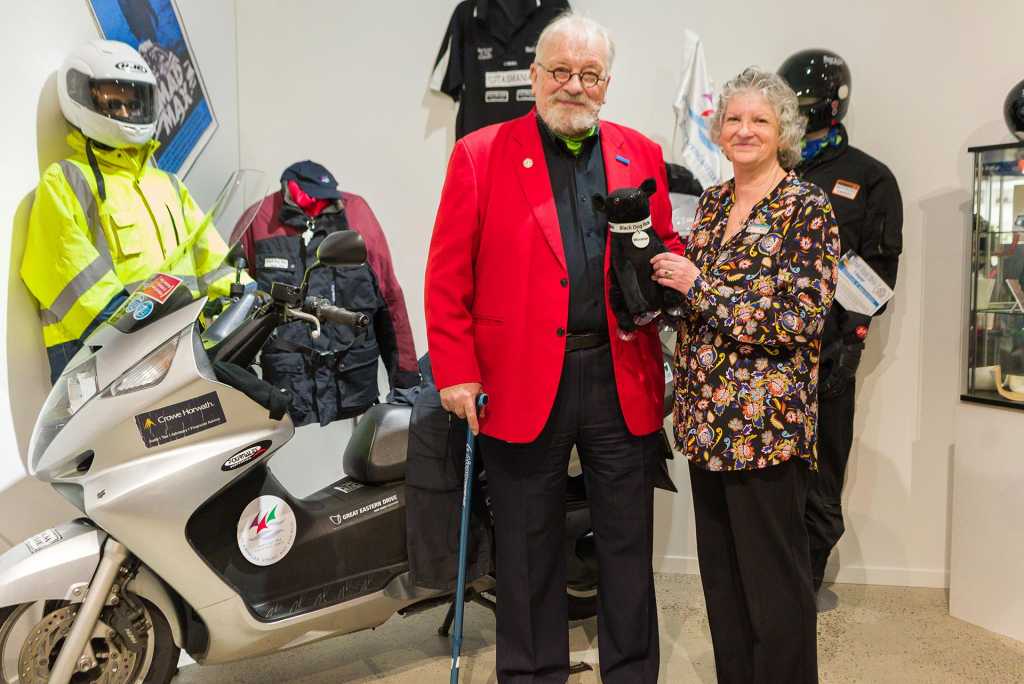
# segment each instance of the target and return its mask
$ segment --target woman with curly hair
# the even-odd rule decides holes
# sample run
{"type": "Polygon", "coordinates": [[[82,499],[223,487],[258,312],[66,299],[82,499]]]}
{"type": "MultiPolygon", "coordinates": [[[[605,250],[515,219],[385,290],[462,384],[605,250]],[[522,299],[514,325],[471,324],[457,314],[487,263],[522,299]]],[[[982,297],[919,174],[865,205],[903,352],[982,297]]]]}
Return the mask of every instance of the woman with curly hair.
{"type": "Polygon", "coordinates": [[[804,125],[796,96],[779,76],[750,67],[724,86],[712,124],[712,135],[734,167],[734,179],[703,192],[685,256],[663,253],[652,260],[656,282],[684,293],[689,306],[680,327],[676,355],[675,434],[677,445],[689,458],[699,560],[719,682],[800,684],[817,681],[816,620],[804,510],[809,472],[816,469],[815,437],[818,360],[821,330],[833,297],[840,246],[838,228],[826,194],[791,171],[799,160],[804,125]]]}

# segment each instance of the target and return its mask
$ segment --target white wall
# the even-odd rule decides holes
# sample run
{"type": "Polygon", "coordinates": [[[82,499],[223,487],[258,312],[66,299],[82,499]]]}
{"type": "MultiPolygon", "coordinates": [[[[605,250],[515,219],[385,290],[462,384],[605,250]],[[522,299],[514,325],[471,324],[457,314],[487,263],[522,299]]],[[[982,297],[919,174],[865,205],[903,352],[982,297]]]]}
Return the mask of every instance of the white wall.
{"type": "MultiPolygon", "coordinates": [[[[17,12],[8,12],[0,29],[0,63],[7,65],[4,77],[4,124],[0,133],[3,161],[0,165],[0,280],[6,284],[7,296],[0,298],[0,316],[6,341],[0,349],[0,388],[6,388],[0,407],[0,551],[47,526],[76,515],[77,511],[41,483],[26,478],[24,465],[32,426],[49,388],[49,376],[36,305],[21,282],[19,270],[33,193],[42,169],[70,153],[64,141],[67,129],[58,107],[55,73],[70,48],[99,35],[86,0],[40,0],[19,6],[17,12]]],[[[238,138],[235,54],[235,8],[231,1],[176,0],[221,126],[184,180],[203,207],[212,202],[222,181],[238,164],[238,138]]]]}
{"type": "MultiPolygon", "coordinates": [[[[969,4],[950,0],[866,1],[825,9],[817,2],[740,0],[731,4],[601,0],[580,0],[575,4],[612,28],[619,45],[605,116],[642,130],[667,147],[673,124],[671,104],[678,79],[681,29],[690,27],[703,37],[712,76],[720,82],[752,63],[773,69],[791,52],[820,44],[845,56],[854,72],[852,111],[846,120],[854,143],[888,163],[901,183],[905,206],[905,252],[897,295],[886,316],[873,325],[860,377],[856,438],[847,488],[848,532],[839,548],[840,580],[942,586],[948,578],[950,476],[958,382],[963,236],[968,224],[970,175],[966,146],[1008,140],[1000,115],[1003,96],[1020,77],[1017,29],[1024,21],[1024,3],[989,0],[969,4]]],[[[426,89],[427,76],[455,1],[429,3],[399,0],[385,4],[318,1],[290,3],[286,13],[273,0],[249,0],[238,5],[239,92],[243,163],[277,174],[292,161],[312,157],[332,170],[346,189],[366,196],[389,237],[421,354],[425,343],[421,292],[427,245],[453,133],[454,105],[426,89]]],[[[658,499],[658,554],[664,570],[696,568],[685,463],[673,466],[683,493],[658,499]]]]}

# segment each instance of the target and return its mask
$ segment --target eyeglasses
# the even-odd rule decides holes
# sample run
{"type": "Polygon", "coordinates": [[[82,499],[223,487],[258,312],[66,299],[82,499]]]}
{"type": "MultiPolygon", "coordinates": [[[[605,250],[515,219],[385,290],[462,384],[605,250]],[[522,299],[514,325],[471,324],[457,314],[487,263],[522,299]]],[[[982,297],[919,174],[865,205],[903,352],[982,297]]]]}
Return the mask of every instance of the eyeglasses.
{"type": "Polygon", "coordinates": [[[607,80],[607,78],[602,78],[598,73],[591,71],[573,72],[567,68],[561,67],[554,69],[550,69],[538,62],[536,62],[541,69],[549,73],[556,82],[563,85],[566,84],[575,76],[579,77],[580,84],[585,88],[592,88],[607,80]]]}

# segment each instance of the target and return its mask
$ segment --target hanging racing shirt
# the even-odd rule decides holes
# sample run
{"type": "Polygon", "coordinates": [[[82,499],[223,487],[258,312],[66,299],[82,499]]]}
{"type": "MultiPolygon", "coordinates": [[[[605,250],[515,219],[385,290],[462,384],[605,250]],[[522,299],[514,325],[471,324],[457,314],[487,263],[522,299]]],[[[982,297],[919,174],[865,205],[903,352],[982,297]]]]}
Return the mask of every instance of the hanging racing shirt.
{"type": "Polygon", "coordinates": [[[533,62],[537,39],[544,27],[560,14],[569,9],[568,0],[464,0],[455,8],[436,61],[430,82],[431,89],[449,96],[460,104],[456,119],[456,139],[490,124],[503,122],[526,114],[534,105],[528,69],[533,62]]]}

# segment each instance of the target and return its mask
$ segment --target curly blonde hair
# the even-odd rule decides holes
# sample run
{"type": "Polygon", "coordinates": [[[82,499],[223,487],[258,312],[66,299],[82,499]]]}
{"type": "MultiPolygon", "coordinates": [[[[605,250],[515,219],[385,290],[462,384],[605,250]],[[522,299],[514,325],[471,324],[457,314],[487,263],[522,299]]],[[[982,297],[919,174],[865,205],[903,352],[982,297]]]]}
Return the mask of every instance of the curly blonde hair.
{"type": "Polygon", "coordinates": [[[798,99],[795,93],[781,77],[774,73],[760,70],[756,67],[749,67],[725,84],[718,98],[717,107],[711,122],[711,135],[714,142],[719,144],[723,121],[729,100],[737,94],[756,92],[762,95],[774,109],[779,121],[779,139],[778,159],[781,166],[787,170],[796,166],[801,159],[801,149],[807,121],[800,113],[798,99]]]}

